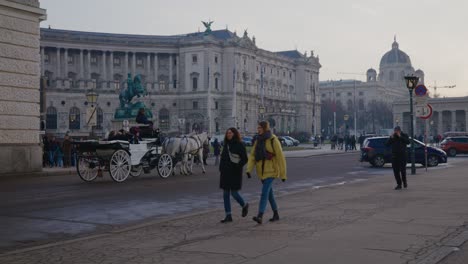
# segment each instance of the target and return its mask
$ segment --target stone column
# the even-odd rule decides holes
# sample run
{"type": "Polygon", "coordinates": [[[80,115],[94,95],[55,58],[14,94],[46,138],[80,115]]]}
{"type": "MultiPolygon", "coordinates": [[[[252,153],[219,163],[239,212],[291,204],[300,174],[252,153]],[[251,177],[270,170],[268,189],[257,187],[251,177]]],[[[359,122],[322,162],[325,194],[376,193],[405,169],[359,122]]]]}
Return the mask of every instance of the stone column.
{"type": "Polygon", "coordinates": [[[63,77],[61,75],[60,56],[60,48],[57,48],[56,53],[56,79],[63,77]]]}
{"type": "Polygon", "coordinates": [[[179,57],[180,56],[176,55],[176,85],[177,85],[176,87],[177,89],[180,82],[179,79],[179,57]]]}
{"type": "Polygon", "coordinates": [[[154,81],[156,84],[155,88],[159,87],[158,86],[158,70],[159,64],[158,57],[158,53],[155,53],[154,56],[154,81]]]}
{"type": "Polygon", "coordinates": [[[113,73],[114,62],[113,51],[110,51],[110,58],[109,71],[109,75],[110,75],[108,79],[112,81],[114,81],[114,71],[113,73]]]}
{"type": "Polygon", "coordinates": [[[444,130],[443,125],[443,111],[439,111],[438,114],[437,129],[437,133],[441,135],[442,135],[444,131],[442,130],[444,130]]]}
{"type": "Polygon", "coordinates": [[[136,52],[134,52],[132,56],[132,79],[135,76],[136,72],[136,52]]]}
{"type": "Polygon", "coordinates": [[[146,76],[147,76],[146,78],[147,84],[150,79],[150,62],[151,56],[150,58],[150,53],[147,53],[146,64],[146,76]]]}
{"type": "Polygon", "coordinates": [[[125,81],[127,79],[128,69],[128,52],[125,52],[124,65],[124,75],[123,77],[125,81]]]}
{"type": "Polygon", "coordinates": [[[107,77],[106,62],[106,51],[102,51],[102,78],[104,82],[107,81],[107,77]]]}
{"type": "Polygon", "coordinates": [[[45,47],[42,47],[41,50],[41,76],[44,76],[45,74],[45,47]]]}
{"type": "Polygon", "coordinates": [[[91,50],[88,50],[87,57],[87,68],[86,79],[89,80],[91,79],[91,50]]]}
{"type": "Polygon", "coordinates": [[[69,89],[70,87],[70,82],[68,74],[68,50],[66,47],[64,50],[64,57],[63,62],[64,66],[64,70],[63,77],[64,75],[64,80],[63,85],[64,83],[64,88],[69,89]]]}
{"type": "Polygon", "coordinates": [[[79,68],[79,77],[80,79],[84,79],[84,70],[83,55],[83,51],[82,49],[78,50],[80,51],[80,55],[79,62],[80,63],[79,68]]]}
{"type": "Polygon", "coordinates": [[[68,79],[68,50],[69,49],[65,48],[64,53],[64,77],[67,81],[68,79]]]}
{"type": "Polygon", "coordinates": [[[451,131],[456,131],[456,111],[451,111],[451,131]]]}
{"type": "Polygon", "coordinates": [[[169,82],[168,89],[172,89],[173,87],[173,58],[172,54],[170,54],[169,59],[169,82]]]}

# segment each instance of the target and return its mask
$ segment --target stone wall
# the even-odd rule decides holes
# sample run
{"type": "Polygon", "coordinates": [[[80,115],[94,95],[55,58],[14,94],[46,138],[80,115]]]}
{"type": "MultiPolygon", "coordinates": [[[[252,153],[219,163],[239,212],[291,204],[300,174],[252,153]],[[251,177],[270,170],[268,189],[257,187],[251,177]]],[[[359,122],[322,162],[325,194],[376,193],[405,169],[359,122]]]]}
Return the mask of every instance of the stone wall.
{"type": "Polygon", "coordinates": [[[45,10],[39,8],[39,1],[35,0],[12,1],[0,0],[0,34],[2,38],[0,45],[0,90],[1,95],[0,100],[0,175],[8,173],[21,173],[42,170],[42,152],[40,144],[39,127],[40,114],[39,109],[39,88],[40,72],[39,39],[40,35],[39,22],[45,18],[45,10]]]}

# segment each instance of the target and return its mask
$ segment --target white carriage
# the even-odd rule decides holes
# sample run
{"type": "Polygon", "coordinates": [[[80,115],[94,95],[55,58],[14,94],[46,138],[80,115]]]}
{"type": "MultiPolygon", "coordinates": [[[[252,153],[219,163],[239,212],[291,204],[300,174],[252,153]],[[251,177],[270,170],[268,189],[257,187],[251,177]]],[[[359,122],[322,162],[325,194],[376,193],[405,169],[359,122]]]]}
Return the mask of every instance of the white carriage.
{"type": "Polygon", "coordinates": [[[104,141],[91,140],[78,142],[73,143],[77,146],[77,172],[81,179],[87,182],[95,180],[98,176],[102,176],[102,171],[109,171],[111,178],[117,182],[124,182],[129,176],[136,177],[140,176],[143,171],[147,173],[156,168],[161,178],[166,178],[170,176],[173,170],[173,160],[170,155],[161,153],[161,146],[159,146],[157,139],[142,140],[137,144],[132,144],[127,141],[118,140],[104,141]]]}

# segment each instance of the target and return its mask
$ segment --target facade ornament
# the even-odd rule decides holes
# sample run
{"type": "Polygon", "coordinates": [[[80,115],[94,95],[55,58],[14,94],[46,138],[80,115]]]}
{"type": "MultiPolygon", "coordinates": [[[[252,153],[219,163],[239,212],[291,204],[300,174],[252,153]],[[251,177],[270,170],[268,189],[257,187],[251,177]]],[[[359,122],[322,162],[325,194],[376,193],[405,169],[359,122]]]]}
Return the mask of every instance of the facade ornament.
{"type": "Polygon", "coordinates": [[[212,32],[211,25],[215,22],[213,21],[209,21],[207,22],[201,21],[205,27],[205,33],[210,33],[212,32]]]}
{"type": "Polygon", "coordinates": [[[254,44],[256,44],[256,39],[254,35],[252,38],[253,45],[254,44]]]}
{"type": "Polygon", "coordinates": [[[243,38],[244,36],[244,38],[248,38],[248,29],[245,29],[244,32],[243,38]]]}

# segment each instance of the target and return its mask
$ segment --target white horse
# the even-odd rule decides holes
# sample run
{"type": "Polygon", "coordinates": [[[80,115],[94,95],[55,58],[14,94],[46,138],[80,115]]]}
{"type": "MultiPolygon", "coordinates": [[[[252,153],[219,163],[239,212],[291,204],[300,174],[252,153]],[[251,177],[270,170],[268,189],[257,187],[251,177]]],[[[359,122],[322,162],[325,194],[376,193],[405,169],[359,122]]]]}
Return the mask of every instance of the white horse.
{"type": "Polygon", "coordinates": [[[180,148],[183,154],[182,167],[185,173],[193,173],[193,165],[194,161],[193,160],[196,155],[201,163],[203,173],[207,173],[206,172],[203,162],[203,145],[209,144],[208,139],[208,135],[205,131],[203,133],[190,136],[182,139],[180,143],[180,148]],[[189,155],[191,161],[190,168],[188,164],[189,159],[189,155]]]}
{"type": "MultiPolygon", "coordinates": [[[[178,161],[182,161],[185,154],[182,149],[181,147],[181,143],[187,139],[187,137],[193,136],[196,133],[190,133],[192,134],[185,135],[178,137],[170,137],[166,138],[162,144],[162,153],[168,154],[173,158],[174,162],[174,167],[177,165],[178,161]]],[[[181,163],[179,166],[180,172],[180,174],[184,175],[188,175],[186,164],[181,163]]],[[[175,170],[173,170],[173,174],[175,174],[175,170]]]]}

